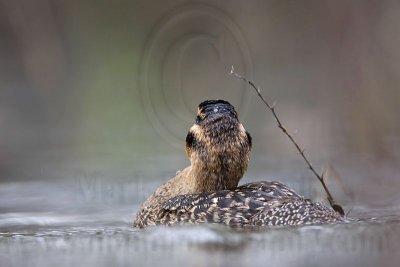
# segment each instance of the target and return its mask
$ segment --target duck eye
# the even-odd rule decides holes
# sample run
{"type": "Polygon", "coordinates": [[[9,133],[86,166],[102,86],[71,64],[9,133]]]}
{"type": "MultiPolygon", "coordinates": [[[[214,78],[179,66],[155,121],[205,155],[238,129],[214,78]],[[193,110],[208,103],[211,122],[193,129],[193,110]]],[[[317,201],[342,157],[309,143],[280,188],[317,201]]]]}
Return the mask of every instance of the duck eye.
{"type": "Polygon", "coordinates": [[[195,119],[195,123],[197,124],[200,123],[201,119],[201,118],[198,114],[195,119]]]}

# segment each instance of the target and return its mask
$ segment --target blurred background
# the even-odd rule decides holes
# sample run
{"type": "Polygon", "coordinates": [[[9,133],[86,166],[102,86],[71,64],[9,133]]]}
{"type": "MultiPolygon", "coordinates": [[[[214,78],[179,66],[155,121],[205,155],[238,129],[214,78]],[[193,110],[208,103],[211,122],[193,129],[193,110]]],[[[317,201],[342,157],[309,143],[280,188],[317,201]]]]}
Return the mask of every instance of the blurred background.
{"type": "Polygon", "coordinates": [[[207,0],[133,1],[0,0],[0,261],[2,266],[82,266],[138,265],[233,266],[265,265],[266,259],[274,266],[299,266],[338,265],[367,266],[398,265],[400,161],[400,2],[395,0],[373,1],[288,0],[216,1],[207,0]],[[198,104],[206,99],[226,99],[237,108],[241,122],[254,138],[249,169],[242,181],[275,180],[284,182],[301,194],[316,200],[325,201],[324,192],[286,136],[278,129],[272,116],[250,88],[240,80],[228,75],[233,64],[236,72],[255,82],[270,103],[276,102],[276,110],[282,121],[302,147],[318,172],[323,172],[334,197],[351,217],[364,218],[363,223],[272,229],[258,233],[235,233],[227,229],[204,225],[192,228],[152,229],[143,232],[130,227],[138,207],[156,188],[189,164],[184,151],[184,141],[189,127],[193,124],[198,104]]]}
{"type": "MultiPolygon", "coordinates": [[[[100,1],[0,0],[0,185],[4,201],[3,211],[14,210],[16,201],[33,194],[28,203],[41,196],[48,203],[60,198],[60,190],[44,186],[60,181],[85,200],[140,202],[162,183],[189,164],[184,152],[184,141],[188,129],[193,123],[198,103],[206,99],[224,98],[237,107],[241,121],[253,137],[254,143],[250,166],[244,181],[267,179],[284,181],[309,197],[318,198],[319,186],[290,142],[277,127],[273,118],[250,88],[228,74],[233,64],[238,73],[252,80],[262,89],[262,93],[270,102],[277,101],[277,111],[283,122],[306,152],[318,171],[327,170],[327,178],[338,201],[350,207],[360,205],[371,208],[390,209],[398,206],[400,143],[400,104],[400,3],[396,1],[242,1],[238,0],[222,1],[100,1]],[[42,183],[33,189],[34,182],[42,183]]],[[[24,201],[18,209],[28,210],[32,208],[24,201]]]]}

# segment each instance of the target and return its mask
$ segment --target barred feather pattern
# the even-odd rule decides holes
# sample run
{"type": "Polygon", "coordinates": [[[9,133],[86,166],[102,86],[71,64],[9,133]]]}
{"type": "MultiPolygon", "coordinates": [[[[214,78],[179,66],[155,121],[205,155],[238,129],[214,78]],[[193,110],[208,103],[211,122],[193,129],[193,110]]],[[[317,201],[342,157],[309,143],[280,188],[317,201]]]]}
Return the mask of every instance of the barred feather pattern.
{"type": "Polygon", "coordinates": [[[134,226],[142,227],[161,224],[170,225],[188,223],[215,223],[224,224],[233,227],[260,226],[276,226],[310,224],[317,224],[337,222],[344,219],[335,211],[321,204],[302,197],[282,183],[278,182],[263,181],[245,184],[234,190],[225,190],[209,193],[202,193],[187,195],[181,195],[174,197],[159,205],[155,206],[144,207],[138,214],[135,221],[134,226]]]}

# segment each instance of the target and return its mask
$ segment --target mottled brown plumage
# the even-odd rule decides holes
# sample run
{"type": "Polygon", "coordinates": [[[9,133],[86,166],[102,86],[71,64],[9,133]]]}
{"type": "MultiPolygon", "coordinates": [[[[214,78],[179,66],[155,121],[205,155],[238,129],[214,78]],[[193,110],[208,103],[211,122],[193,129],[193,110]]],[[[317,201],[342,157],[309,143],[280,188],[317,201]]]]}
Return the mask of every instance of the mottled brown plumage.
{"type": "Polygon", "coordinates": [[[150,225],[165,224],[170,225],[180,223],[220,223],[235,227],[275,225],[291,225],[335,222],[343,219],[340,215],[331,209],[322,205],[303,198],[284,185],[278,182],[258,182],[237,186],[247,168],[251,146],[251,137],[240,123],[234,107],[224,100],[208,100],[203,102],[199,106],[195,124],[190,128],[186,140],[186,152],[191,162],[190,166],[179,172],[176,176],[160,187],[147,199],[138,213],[134,222],[135,227],[144,227],[150,225]]]}

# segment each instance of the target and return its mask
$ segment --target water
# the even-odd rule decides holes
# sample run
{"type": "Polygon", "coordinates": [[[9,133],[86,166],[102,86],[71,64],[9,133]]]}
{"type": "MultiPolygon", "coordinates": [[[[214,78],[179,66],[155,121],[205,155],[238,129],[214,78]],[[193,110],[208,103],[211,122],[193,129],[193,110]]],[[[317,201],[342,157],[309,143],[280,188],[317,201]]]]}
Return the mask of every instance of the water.
{"type": "MultiPolygon", "coordinates": [[[[87,200],[87,195],[72,194],[78,190],[71,183],[53,182],[25,182],[3,183],[0,188],[0,261],[2,266],[108,266],[112,265],[149,266],[161,265],[168,266],[182,265],[187,266],[226,266],[263,265],[286,266],[290,265],[305,266],[323,265],[328,266],[337,266],[341,264],[356,266],[397,266],[400,257],[398,253],[400,233],[400,213],[395,210],[374,210],[357,207],[353,209],[352,214],[360,219],[347,223],[317,226],[269,228],[243,232],[216,225],[201,225],[170,227],[158,227],[141,230],[131,228],[133,215],[139,206],[129,204],[132,199],[109,201],[87,200]]],[[[156,186],[151,183],[150,188],[156,186]]]]}

